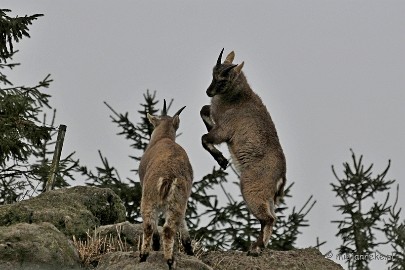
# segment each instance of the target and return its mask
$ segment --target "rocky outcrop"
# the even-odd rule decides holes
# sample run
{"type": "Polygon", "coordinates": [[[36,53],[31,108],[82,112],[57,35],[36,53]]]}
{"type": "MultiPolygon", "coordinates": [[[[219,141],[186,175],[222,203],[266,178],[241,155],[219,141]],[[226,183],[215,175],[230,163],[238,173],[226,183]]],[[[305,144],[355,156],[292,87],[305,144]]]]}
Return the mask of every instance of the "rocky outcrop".
{"type": "MultiPolygon", "coordinates": [[[[132,224],[127,221],[120,223],[101,226],[97,228],[97,233],[99,233],[101,237],[110,236],[115,237],[119,236],[121,240],[127,244],[134,250],[136,250],[142,238],[143,232],[143,228],[142,224],[132,224]]],[[[161,227],[159,227],[159,228],[161,232],[161,227]]]]}
{"type": "MultiPolygon", "coordinates": [[[[190,256],[180,253],[176,254],[177,266],[177,270],[194,270],[199,269],[203,270],[207,269],[224,270],[266,270],[270,269],[281,270],[299,270],[303,269],[320,270],[344,270],[341,266],[323,256],[320,251],[314,248],[309,248],[305,249],[299,249],[288,251],[281,251],[265,250],[260,256],[256,257],[247,256],[246,252],[234,251],[215,251],[203,253],[199,258],[190,256]]],[[[163,252],[152,252],[145,263],[139,263],[139,252],[116,252],[108,254],[102,256],[97,268],[97,270],[120,270],[125,269],[144,270],[148,269],[165,270],[169,269],[163,257],[163,252]]]]}
{"type": "Polygon", "coordinates": [[[59,189],[43,193],[36,197],[9,205],[0,206],[0,226],[8,226],[19,223],[34,223],[47,222],[51,223],[63,233],[69,236],[85,237],[87,231],[97,226],[116,223],[125,221],[125,209],[119,197],[110,189],[93,187],[77,186],[76,187],[59,189]]]}
{"type": "MultiPolygon", "coordinates": [[[[135,270],[168,270],[168,265],[164,259],[162,250],[157,252],[151,252],[151,253],[145,262],[139,263],[139,252],[116,252],[107,254],[101,257],[101,259],[98,265],[97,270],[124,270],[128,269],[135,270]]],[[[185,254],[180,253],[175,255],[176,260],[177,270],[212,270],[212,268],[193,256],[189,256],[185,254]]]]}
{"type": "Polygon", "coordinates": [[[47,270],[56,269],[62,270],[69,269],[80,269],[81,264],[78,253],[72,242],[52,224],[44,222],[36,224],[21,223],[12,225],[7,227],[0,227],[0,269],[6,270],[41,269],[47,270]]]}
{"type": "Polygon", "coordinates": [[[269,269],[284,270],[299,270],[303,269],[320,270],[343,270],[343,268],[338,264],[329,259],[325,258],[317,248],[308,248],[304,249],[299,249],[287,251],[276,251],[265,249],[261,255],[257,257],[246,256],[246,252],[234,251],[216,251],[205,253],[201,258],[202,261],[217,270],[237,270],[241,269],[250,270],[265,270],[269,269]]]}
{"type": "Polygon", "coordinates": [[[112,190],[103,188],[78,186],[71,188],[66,188],[47,192],[33,198],[13,204],[0,206],[0,269],[5,270],[24,269],[79,269],[81,265],[77,249],[73,245],[71,240],[73,236],[85,238],[87,232],[101,225],[118,223],[125,220],[125,209],[120,199],[112,190]]]}
{"type": "MultiPolygon", "coordinates": [[[[98,254],[90,262],[87,269],[112,270],[120,270],[133,269],[137,270],[150,269],[158,270],[169,269],[161,251],[151,252],[146,262],[139,263],[138,245],[143,233],[142,224],[133,224],[125,222],[125,209],[119,197],[109,189],[77,186],[44,193],[34,198],[9,205],[0,206],[0,269],[9,270],[56,269],[60,270],[75,269],[85,269],[79,257],[88,252],[87,247],[80,246],[80,254],[73,245],[71,240],[73,235],[83,241],[88,231],[97,239],[110,239],[115,237],[128,244],[128,248],[122,249],[110,248],[107,254],[102,255],[98,254]],[[124,250],[129,252],[118,251],[124,250]]],[[[326,258],[315,248],[280,251],[265,250],[259,257],[248,257],[245,252],[229,251],[198,252],[199,256],[189,256],[179,252],[175,256],[178,270],[213,269],[223,270],[244,269],[266,270],[271,269],[287,270],[302,269],[321,270],[319,269],[342,270],[341,266],[326,258]]]]}

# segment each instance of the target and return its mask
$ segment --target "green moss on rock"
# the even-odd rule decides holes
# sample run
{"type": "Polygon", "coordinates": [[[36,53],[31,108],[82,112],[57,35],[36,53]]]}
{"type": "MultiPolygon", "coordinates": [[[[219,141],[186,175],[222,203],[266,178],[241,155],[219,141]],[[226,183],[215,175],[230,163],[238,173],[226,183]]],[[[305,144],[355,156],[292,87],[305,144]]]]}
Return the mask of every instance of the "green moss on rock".
{"type": "Polygon", "coordinates": [[[51,223],[62,232],[67,235],[74,235],[80,237],[85,236],[87,231],[97,226],[116,223],[125,221],[125,208],[121,200],[111,189],[103,188],[80,186],[55,190],[43,193],[36,197],[13,204],[0,206],[0,226],[9,226],[13,224],[25,222],[26,223],[34,223],[47,222],[51,223]]]}

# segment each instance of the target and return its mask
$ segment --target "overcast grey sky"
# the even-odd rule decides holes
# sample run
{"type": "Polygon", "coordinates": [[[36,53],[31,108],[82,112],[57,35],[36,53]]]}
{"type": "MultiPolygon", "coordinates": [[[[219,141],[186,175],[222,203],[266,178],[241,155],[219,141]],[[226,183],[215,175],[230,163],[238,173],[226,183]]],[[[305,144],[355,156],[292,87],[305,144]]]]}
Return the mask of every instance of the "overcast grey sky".
{"type": "MultiPolygon", "coordinates": [[[[44,13],[30,28],[31,39],[25,39],[17,47],[20,51],[14,60],[23,64],[8,74],[15,84],[33,85],[51,72],[53,80],[49,92],[52,96],[51,104],[57,109],[57,122],[68,125],[63,154],[76,151],[76,156],[91,168],[99,164],[98,149],[119,169],[122,177],[139,178],[128,171],[138,166],[127,156],[132,154],[126,140],[115,135],[119,131],[110,121],[106,101],[119,112],[128,111],[133,122],[139,122],[137,111],[145,90],[157,91],[158,99],[175,99],[174,109],[187,106],[181,116],[180,132],[184,134],[177,140],[189,154],[197,180],[210,171],[215,163],[211,157],[200,145],[200,136],[206,132],[199,115],[199,109],[210,101],[205,92],[211,80],[211,71],[221,49],[225,47],[225,54],[233,50],[236,54],[235,63],[245,61],[244,71],[251,86],[262,98],[274,120],[287,160],[288,183],[295,182],[289,206],[301,206],[312,193],[318,202],[308,216],[311,225],[298,240],[298,247],[314,246],[316,237],[328,241],[321,251],[335,250],[341,242],[335,236],[337,229],[330,221],[339,218],[333,205],[339,202],[331,190],[330,183],[335,180],[331,170],[332,163],[341,172],[343,162],[350,160],[350,147],[359,155],[364,154],[365,164],[374,163],[374,172],[382,172],[390,158],[393,162],[387,177],[401,182],[401,206],[405,205],[403,178],[405,174],[405,122],[405,2],[389,0],[297,1],[45,1],[28,1],[2,0],[2,8],[13,9],[13,15],[44,13]]],[[[235,198],[241,193],[234,189],[235,198]]]]}

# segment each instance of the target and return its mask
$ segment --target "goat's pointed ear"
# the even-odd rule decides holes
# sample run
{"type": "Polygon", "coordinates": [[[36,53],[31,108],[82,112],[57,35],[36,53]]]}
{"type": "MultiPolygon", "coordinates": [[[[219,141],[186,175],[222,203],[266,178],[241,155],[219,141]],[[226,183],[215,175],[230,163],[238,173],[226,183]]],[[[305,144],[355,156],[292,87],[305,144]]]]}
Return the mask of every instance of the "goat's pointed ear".
{"type": "Polygon", "coordinates": [[[237,65],[234,69],[237,74],[241,74],[240,73],[244,65],[244,62],[240,63],[242,64],[237,65]]]}
{"type": "Polygon", "coordinates": [[[147,112],[147,117],[151,124],[155,127],[156,127],[158,120],[159,119],[155,116],[151,115],[148,113],[147,112]]]}
{"type": "Polygon", "coordinates": [[[234,51],[231,51],[227,56],[224,62],[225,63],[232,63],[234,59],[235,55],[234,51]]]}
{"type": "Polygon", "coordinates": [[[179,115],[175,115],[173,118],[173,122],[172,122],[175,129],[177,130],[179,128],[180,120],[179,115]]]}

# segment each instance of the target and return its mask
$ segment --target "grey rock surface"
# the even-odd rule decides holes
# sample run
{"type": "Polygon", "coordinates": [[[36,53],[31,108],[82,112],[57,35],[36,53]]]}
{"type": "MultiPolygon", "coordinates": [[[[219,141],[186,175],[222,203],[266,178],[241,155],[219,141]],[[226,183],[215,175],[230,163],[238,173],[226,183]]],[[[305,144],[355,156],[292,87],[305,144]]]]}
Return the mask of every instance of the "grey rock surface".
{"type": "Polygon", "coordinates": [[[44,222],[36,224],[21,223],[12,225],[7,227],[0,227],[0,269],[4,270],[53,269],[63,270],[66,269],[80,269],[81,264],[78,253],[71,241],[52,224],[44,222]]]}
{"type": "MultiPolygon", "coordinates": [[[[139,252],[117,252],[104,255],[101,259],[98,265],[97,270],[155,270],[169,270],[168,265],[164,259],[162,250],[155,252],[151,252],[151,253],[145,262],[139,263],[139,252]]],[[[180,253],[176,255],[176,270],[211,270],[213,269],[195,257],[180,253]]]]}
{"type": "Polygon", "coordinates": [[[87,231],[92,229],[97,226],[116,223],[125,221],[125,208],[120,198],[111,190],[106,188],[102,188],[81,186],[60,189],[42,193],[36,197],[13,204],[0,206],[0,226],[8,226],[19,223],[34,223],[47,222],[51,223],[66,235],[71,236],[84,237],[87,231]]]}

